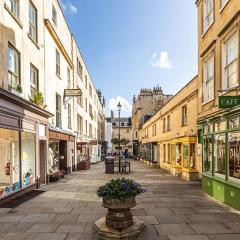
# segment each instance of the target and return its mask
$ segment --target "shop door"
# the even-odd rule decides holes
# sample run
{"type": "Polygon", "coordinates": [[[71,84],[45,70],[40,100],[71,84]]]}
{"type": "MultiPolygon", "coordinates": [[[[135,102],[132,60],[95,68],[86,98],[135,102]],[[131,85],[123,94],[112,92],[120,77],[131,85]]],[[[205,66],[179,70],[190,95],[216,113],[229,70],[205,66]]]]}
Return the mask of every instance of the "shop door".
{"type": "Polygon", "coordinates": [[[47,144],[45,140],[40,140],[40,184],[45,184],[46,182],[46,175],[47,159],[47,144]]]}

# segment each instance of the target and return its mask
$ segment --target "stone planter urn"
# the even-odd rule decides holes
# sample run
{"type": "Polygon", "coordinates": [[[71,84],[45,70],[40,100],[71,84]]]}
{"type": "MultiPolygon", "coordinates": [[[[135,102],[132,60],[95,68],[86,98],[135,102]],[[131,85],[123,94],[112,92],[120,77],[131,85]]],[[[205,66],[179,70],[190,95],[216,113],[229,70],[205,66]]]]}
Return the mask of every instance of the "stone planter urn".
{"type": "Polygon", "coordinates": [[[135,197],[129,197],[131,198],[121,199],[122,200],[116,199],[107,199],[103,198],[103,201],[102,206],[108,209],[108,213],[106,215],[106,225],[112,228],[120,230],[130,227],[134,224],[133,220],[133,216],[131,210],[135,205],[136,207],[136,202],[135,197]]]}
{"type": "Polygon", "coordinates": [[[144,223],[137,218],[132,215],[131,209],[137,205],[135,197],[140,194],[145,192],[141,185],[131,180],[122,178],[124,179],[113,179],[108,183],[104,185],[99,187],[97,191],[97,195],[103,199],[102,206],[108,209],[108,211],[105,217],[101,218],[95,222],[93,227],[95,232],[96,239],[109,240],[117,239],[126,240],[136,240],[138,235],[140,234],[144,227],[144,223]]]}

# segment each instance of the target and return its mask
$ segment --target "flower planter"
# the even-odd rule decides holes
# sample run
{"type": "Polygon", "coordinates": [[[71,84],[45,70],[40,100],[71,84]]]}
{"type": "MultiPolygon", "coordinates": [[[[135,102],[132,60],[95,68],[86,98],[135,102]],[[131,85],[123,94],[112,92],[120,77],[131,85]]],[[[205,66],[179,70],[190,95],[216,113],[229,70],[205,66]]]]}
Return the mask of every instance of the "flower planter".
{"type": "Polygon", "coordinates": [[[90,161],[81,161],[83,162],[78,162],[77,165],[77,170],[86,170],[90,169],[90,161]]]}
{"type": "Polygon", "coordinates": [[[107,199],[103,198],[103,201],[102,206],[106,208],[108,208],[108,212],[106,215],[106,225],[110,227],[115,229],[120,230],[131,227],[134,223],[133,220],[133,216],[131,210],[135,205],[136,207],[136,202],[135,197],[129,197],[129,198],[118,200],[120,199],[107,199]]]}

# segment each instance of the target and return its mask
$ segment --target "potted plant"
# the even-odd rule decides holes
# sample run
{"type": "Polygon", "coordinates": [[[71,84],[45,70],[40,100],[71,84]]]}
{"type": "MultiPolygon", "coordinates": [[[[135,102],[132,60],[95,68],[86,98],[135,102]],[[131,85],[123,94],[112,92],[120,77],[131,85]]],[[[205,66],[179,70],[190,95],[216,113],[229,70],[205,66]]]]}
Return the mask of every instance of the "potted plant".
{"type": "Polygon", "coordinates": [[[99,197],[103,198],[102,206],[108,209],[108,212],[106,216],[106,225],[111,228],[116,229],[120,231],[130,227],[134,224],[133,217],[131,210],[135,205],[136,207],[136,202],[135,197],[140,194],[144,193],[146,190],[138,183],[133,180],[123,178],[121,179],[112,179],[109,183],[99,187],[96,192],[99,197]]]}
{"type": "Polygon", "coordinates": [[[33,103],[40,107],[44,109],[48,106],[44,104],[44,100],[42,92],[41,92],[37,90],[36,90],[34,91],[32,96],[29,96],[29,100],[33,103]]]}

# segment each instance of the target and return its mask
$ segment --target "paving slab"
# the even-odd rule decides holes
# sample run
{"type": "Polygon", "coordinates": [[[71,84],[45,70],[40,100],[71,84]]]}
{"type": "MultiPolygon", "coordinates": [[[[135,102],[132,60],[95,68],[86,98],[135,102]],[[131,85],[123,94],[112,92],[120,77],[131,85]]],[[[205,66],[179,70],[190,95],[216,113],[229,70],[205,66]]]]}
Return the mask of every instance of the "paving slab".
{"type": "Polygon", "coordinates": [[[226,233],[234,233],[234,231],[233,230],[222,223],[190,223],[190,225],[195,232],[199,234],[209,234],[226,233]]]}
{"type": "Polygon", "coordinates": [[[203,235],[183,235],[173,236],[169,235],[168,238],[170,240],[209,240],[209,238],[207,236],[203,235]]]}
{"type": "Polygon", "coordinates": [[[83,233],[83,232],[87,225],[87,223],[70,224],[68,224],[62,223],[64,224],[61,224],[58,228],[56,232],[67,233],[83,233]]]}
{"type": "Polygon", "coordinates": [[[41,223],[47,222],[51,222],[56,215],[54,214],[30,214],[26,215],[23,219],[22,217],[21,222],[43,222],[41,223]]]}
{"type": "Polygon", "coordinates": [[[39,233],[35,235],[32,240],[65,240],[67,236],[67,234],[61,233],[39,233]]]}

